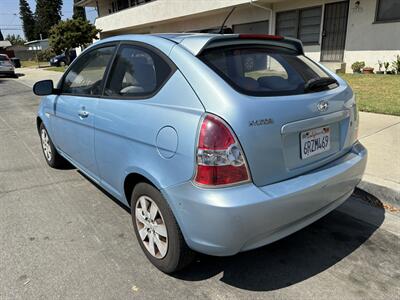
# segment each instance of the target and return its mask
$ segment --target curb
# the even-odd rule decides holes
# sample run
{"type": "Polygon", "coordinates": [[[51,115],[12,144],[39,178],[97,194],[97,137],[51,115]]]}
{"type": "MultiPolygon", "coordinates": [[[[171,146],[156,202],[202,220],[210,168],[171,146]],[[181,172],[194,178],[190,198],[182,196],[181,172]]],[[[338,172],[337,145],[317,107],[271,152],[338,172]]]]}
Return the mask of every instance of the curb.
{"type": "Polygon", "coordinates": [[[385,180],[367,175],[365,175],[362,180],[357,187],[362,190],[372,195],[381,201],[389,203],[400,207],[400,184],[390,181],[385,180]]]}

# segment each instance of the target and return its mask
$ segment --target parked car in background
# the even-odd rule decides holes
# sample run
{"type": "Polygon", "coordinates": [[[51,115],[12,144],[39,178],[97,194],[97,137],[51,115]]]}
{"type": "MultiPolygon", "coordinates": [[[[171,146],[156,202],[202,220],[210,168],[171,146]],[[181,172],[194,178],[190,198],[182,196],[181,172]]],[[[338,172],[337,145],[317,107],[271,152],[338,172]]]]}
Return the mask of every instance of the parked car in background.
{"type": "Polygon", "coordinates": [[[332,211],[346,200],[360,181],[366,165],[367,151],[358,141],[358,116],[355,97],[350,87],[336,74],[306,57],[300,41],[279,36],[235,34],[162,34],[117,36],[100,41],[84,51],[67,70],[55,89],[51,80],[35,83],[34,92],[42,97],[37,118],[37,126],[45,159],[50,167],[60,167],[67,160],[124,204],[130,206],[134,230],[140,245],[147,257],[157,268],[168,273],[178,270],[192,261],[195,251],[216,256],[226,256],[253,249],[276,241],[310,224],[332,211]]]}
{"type": "Polygon", "coordinates": [[[20,58],[14,57],[10,59],[12,60],[11,61],[15,68],[20,68],[22,67],[20,58]]]}
{"type": "Polygon", "coordinates": [[[18,77],[15,72],[15,68],[12,62],[8,56],[4,54],[0,54],[0,75],[4,75],[9,76],[16,78],[18,77]]]}
{"type": "Polygon", "coordinates": [[[65,66],[71,64],[76,57],[76,52],[75,50],[71,50],[68,55],[65,53],[63,53],[54,57],[50,59],[50,65],[59,67],[60,66],[65,66]]]}

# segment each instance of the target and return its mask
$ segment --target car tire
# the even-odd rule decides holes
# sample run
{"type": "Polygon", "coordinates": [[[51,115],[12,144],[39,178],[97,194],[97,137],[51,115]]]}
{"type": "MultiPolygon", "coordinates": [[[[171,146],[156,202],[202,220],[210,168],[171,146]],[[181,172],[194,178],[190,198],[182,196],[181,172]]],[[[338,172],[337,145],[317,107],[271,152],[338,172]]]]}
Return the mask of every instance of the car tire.
{"type": "Polygon", "coordinates": [[[57,151],[48,133],[48,132],[43,123],[41,123],[39,128],[39,132],[41,143],[43,154],[48,165],[53,168],[62,168],[66,166],[67,162],[57,151]]]}
{"type": "Polygon", "coordinates": [[[164,273],[172,273],[181,270],[192,262],[195,257],[195,253],[187,246],[180,229],[172,212],[165,199],[158,189],[151,185],[143,182],[136,185],[132,193],[131,200],[131,212],[134,230],[140,245],[143,251],[152,264],[164,273]],[[144,226],[145,218],[148,219],[149,226],[144,226]],[[149,227],[155,224],[155,227],[149,227]],[[150,245],[153,240],[153,246],[150,245]]]}
{"type": "Polygon", "coordinates": [[[59,66],[63,67],[67,65],[66,64],[64,61],[60,61],[62,62],[59,62],[59,66]]]}

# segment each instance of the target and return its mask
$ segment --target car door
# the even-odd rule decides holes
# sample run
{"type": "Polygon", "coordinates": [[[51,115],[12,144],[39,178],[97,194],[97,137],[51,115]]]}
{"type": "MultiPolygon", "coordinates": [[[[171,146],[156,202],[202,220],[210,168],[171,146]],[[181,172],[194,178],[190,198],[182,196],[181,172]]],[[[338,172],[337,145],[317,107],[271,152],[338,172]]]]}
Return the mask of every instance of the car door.
{"type": "Polygon", "coordinates": [[[61,86],[61,93],[57,98],[55,104],[54,137],[57,148],[75,164],[86,173],[96,180],[98,172],[94,152],[94,125],[98,100],[102,93],[103,84],[107,68],[112,58],[116,45],[107,45],[93,49],[79,57],[64,76],[61,86]]]}
{"type": "Polygon", "coordinates": [[[149,44],[136,43],[121,44],[108,77],[103,96],[99,101],[95,127],[95,149],[102,186],[119,199],[123,199],[125,175],[132,173],[139,173],[157,182],[154,177],[162,178],[160,186],[170,184],[179,180],[183,181],[193,176],[193,164],[191,159],[185,159],[193,153],[192,149],[195,142],[195,134],[203,109],[191,87],[176,67],[165,54],[149,44]],[[178,143],[178,134],[189,137],[184,142],[178,143]]]}

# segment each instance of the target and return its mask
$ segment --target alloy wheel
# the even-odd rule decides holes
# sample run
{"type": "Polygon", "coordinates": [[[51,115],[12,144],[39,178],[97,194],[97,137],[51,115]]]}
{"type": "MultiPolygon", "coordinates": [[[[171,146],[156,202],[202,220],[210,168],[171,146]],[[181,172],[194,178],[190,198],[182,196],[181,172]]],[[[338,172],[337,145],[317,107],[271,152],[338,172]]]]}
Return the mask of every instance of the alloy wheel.
{"type": "Polygon", "coordinates": [[[135,216],[137,228],[142,242],[149,253],[154,257],[160,259],[164,258],[166,256],[168,249],[168,237],[166,225],[163,217],[156,203],[148,196],[144,195],[140,197],[136,203],[135,212],[135,216]]]}
{"type": "Polygon", "coordinates": [[[52,151],[51,149],[49,137],[47,131],[44,129],[42,129],[41,132],[41,138],[43,151],[45,156],[48,161],[51,161],[52,157],[52,151]]]}

